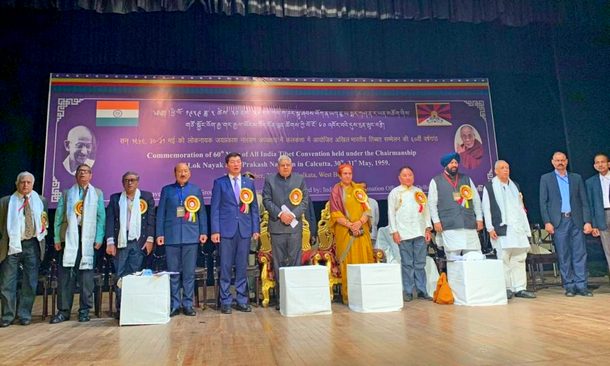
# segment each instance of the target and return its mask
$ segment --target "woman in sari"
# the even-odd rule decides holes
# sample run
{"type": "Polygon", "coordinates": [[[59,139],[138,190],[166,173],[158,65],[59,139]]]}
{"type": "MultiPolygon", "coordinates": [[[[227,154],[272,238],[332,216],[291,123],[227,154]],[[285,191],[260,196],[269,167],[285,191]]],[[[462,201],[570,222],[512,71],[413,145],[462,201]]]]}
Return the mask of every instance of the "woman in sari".
{"type": "Polygon", "coordinates": [[[370,210],[368,206],[366,194],[360,185],[352,182],[353,168],[350,164],[344,163],[339,166],[338,173],[341,181],[332,188],[330,196],[330,204],[331,218],[330,225],[334,235],[336,247],[336,258],[340,265],[342,283],[341,292],[343,303],[348,304],[348,295],[347,264],[354,264],[373,263],[374,261],[369,222],[370,210]]]}

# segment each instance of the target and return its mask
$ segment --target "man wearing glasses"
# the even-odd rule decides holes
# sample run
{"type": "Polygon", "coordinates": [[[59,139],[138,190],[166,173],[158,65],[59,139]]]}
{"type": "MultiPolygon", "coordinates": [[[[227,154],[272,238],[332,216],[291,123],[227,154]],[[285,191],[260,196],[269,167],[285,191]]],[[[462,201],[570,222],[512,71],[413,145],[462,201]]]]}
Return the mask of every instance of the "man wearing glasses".
{"type": "Polygon", "coordinates": [[[57,324],[69,319],[73,302],[73,293],[77,280],[80,286],[79,322],[86,322],[90,320],[89,311],[93,304],[94,276],[94,251],[101,247],[104,235],[105,215],[103,192],[91,184],[92,174],[91,167],[86,164],[81,164],[77,167],[75,177],[77,183],[63,193],[59,200],[55,216],[54,227],[54,238],[55,248],[58,252],[59,267],[58,272],[58,313],[51,319],[50,324],[57,324]]]}
{"type": "MultiPolygon", "coordinates": [[[[145,256],[152,253],[155,229],[155,203],[151,192],[139,190],[139,174],[129,171],[122,176],[123,192],[111,194],[109,205],[106,210],[106,253],[114,257],[114,263],[117,276],[120,278],[141,270],[145,256]]],[[[116,305],[117,311],[116,316],[117,320],[120,315],[120,307],[121,295],[120,288],[117,288],[116,305]]]]}

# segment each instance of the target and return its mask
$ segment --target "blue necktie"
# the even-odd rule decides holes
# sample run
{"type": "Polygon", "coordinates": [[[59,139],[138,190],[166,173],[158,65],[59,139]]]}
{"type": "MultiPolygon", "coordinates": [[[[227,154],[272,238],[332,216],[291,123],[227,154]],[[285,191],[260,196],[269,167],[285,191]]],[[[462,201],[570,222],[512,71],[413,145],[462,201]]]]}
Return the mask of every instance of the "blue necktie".
{"type": "Polygon", "coordinates": [[[240,189],[238,183],[238,179],[239,178],[235,177],[233,186],[235,198],[237,203],[239,204],[240,200],[240,189]]]}

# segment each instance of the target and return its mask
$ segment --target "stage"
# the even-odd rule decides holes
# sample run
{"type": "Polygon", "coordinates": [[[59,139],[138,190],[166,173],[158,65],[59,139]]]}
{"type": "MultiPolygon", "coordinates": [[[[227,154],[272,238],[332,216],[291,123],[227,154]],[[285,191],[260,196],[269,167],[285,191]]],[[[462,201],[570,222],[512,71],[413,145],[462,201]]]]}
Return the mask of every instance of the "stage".
{"type": "Polygon", "coordinates": [[[329,365],[602,365],[610,359],[610,285],[607,277],[590,279],[593,285],[599,285],[592,298],[579,296],[567,298],[560,287],[554,286],[537,291],[538,298],[533,300],[514,298],[506,305],[487,307],[471,307],[439,305],[421,299],[406,303],[402,312],[365,314],[352,312],[342,304],[332,303],[333,315],[285,318],[272,308],[254,308],[252,313],[241,313],[234,311],[232,315],[223,315],[213,309],[197,310],[197,317],[176,316],[167,325],[117,327],[118,322],[110,317],[92,319],[89,323],[77,323],[74,312],[70,321],[53,326],[40,319],[41,297],[36,298],[34,324],[28,326],[14,325],[0,330],[0,364],[7,365],[329,365]]]}

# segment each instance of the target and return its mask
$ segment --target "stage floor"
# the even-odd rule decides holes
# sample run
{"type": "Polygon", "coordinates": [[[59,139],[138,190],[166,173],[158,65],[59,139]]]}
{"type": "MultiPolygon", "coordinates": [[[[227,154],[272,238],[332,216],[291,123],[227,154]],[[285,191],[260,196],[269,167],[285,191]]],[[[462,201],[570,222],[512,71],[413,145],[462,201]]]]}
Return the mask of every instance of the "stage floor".
{"type": "MultiPolygon", "coordinates": [[[[610,360],[610,286],[607,277],[591,279],[591,284],[600,285],[592,298],[581,297],[567,298],[560,287],[554,286],[539,290],[537,299],[511,299],[508,305],[485,307],[445,306],[421,300],[406,303],[402,312],[365,314],[351,312],[345,305],[333,304],[333,315],[285,318],[272,308],[254,308],[252,313],[235,312],[231,315],[223,315],[212,309],[198,310],[196,317],[177,316],[165,325],[117,327],[118,322],[111,318],[94,318],[87,324],[72,320],[54,326],[36,316],[30,326],[15,325],[0,329],[0,365],[324,365],[594,365],[603,365],[610,360]]],[[[35,304],[35,312],[40,315],[41,297],[35,304]]]]}

